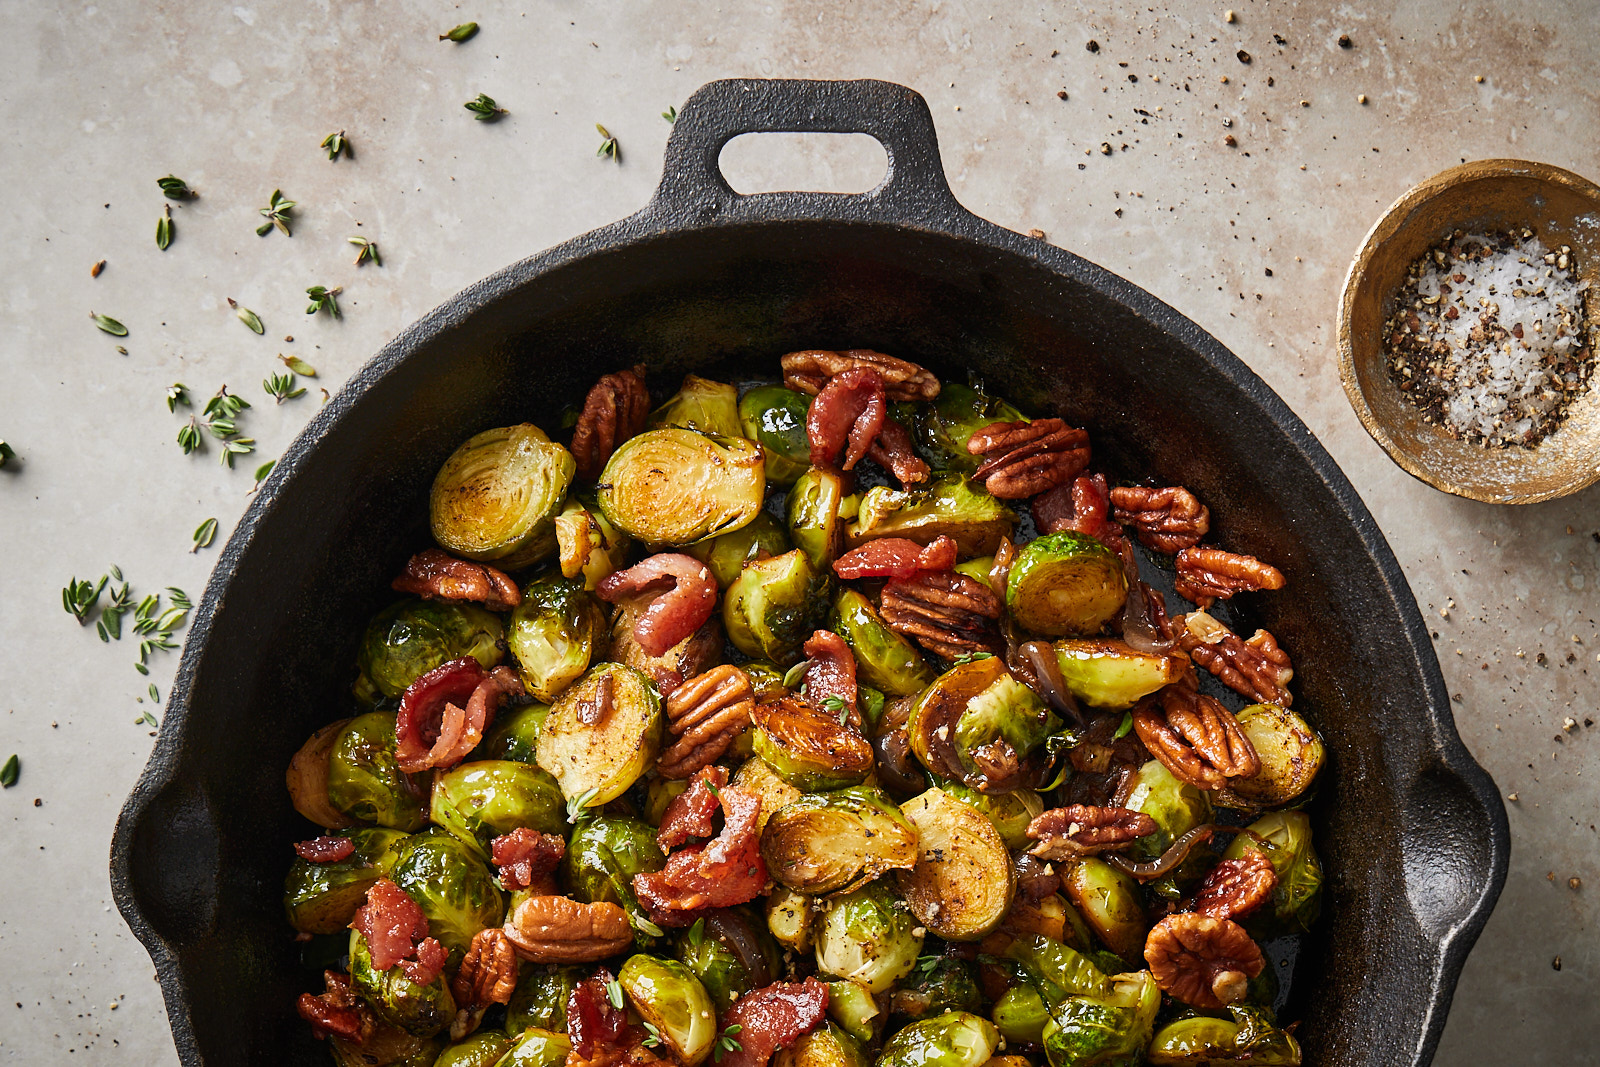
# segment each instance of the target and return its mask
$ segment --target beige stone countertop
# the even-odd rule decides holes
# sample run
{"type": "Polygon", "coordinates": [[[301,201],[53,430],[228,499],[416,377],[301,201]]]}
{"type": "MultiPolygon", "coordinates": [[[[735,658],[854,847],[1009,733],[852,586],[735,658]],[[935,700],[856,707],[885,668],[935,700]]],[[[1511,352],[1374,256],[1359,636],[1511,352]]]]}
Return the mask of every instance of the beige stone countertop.
{"type": "MultiPolygon", "coordinates": [[[[1068,248],[1150,290],[1221,339],[1279,392],[1343,466],[1390,540],[1432,629],[1462,736],[1507,796],[1514,847],[1505,893],[1464,972],[1436,1062],[1447,1065],[1594,1062],[1595,989],[1600,985],[1600,792],[1600,489],[1516,510],[1450,498],[1393,466],[1357,423],[1339,385],[1334,337],[1336,299],[1347,263],[1376,215],[1411,184],[1463,159],[1514,155],[1600,175],[1600,5],[1584,2],[1068,3],[529,0],[184,3],[8,1],[1,5],[0,434],[20,457],[0,475],[0,757],[20,753],[21,781],[0,795],[0,1063],[160,1064],[177,1061],[149,960],[110,903],[106,851],[115,816],[153,746],[148,683],[164,695],[178,656],[155,652],[149,679],[135,673],[136,639],[104,644],[61,610],[60,587],[118,563],[137,597],[176,584],[197,598],[263,460],[277,457],[322,400],[401,329],[469,283],[513,261],[638,209],[653,191],[669,126],[660,113],[718,76],[881,77],[917,88],[932,106],[952,189],[972,212],[1068,248]],[[224,383],[254,405],[239,420],[257,450],[225,470],[215,447],[186,458],[163,392],[181,380],[200,404],[224,383]],[[276,406],[261,387],[283,352],[316,366],[305,395],[276,406]],[[155,180],[173,172],[201,193],[172,207],[177,237],[164,253],[153,240],[165,204],[155,180]],[[253,232],[275,187],[297,202],[292,238],[253,232]],[[342,285],[342,320],[304,315],[306,287],[342,285]],[[511,111],[503,123],[478,124],[461,106],[482,91],[511,111]],[[383,265],[355,268],[352,234],[378,242],[383,265]],[[209,516],[221,523],[216,546],[190,554],[191,533],[209,516]],[[342,128],[355,156],[330,163],[317,144],[342,128]],[[229,312],[229,296],[260,314],[266,336],[253,335],[229,312]],[[620,140],[620,163],[596,157],[598,121],[620,140]],[[472,18],[483,31],[460,46],[436,36],[472,18]],[[91,310],[127,324],[124,341],[95,330],[91,310]]],[[[785,159],[737,145],[736,187],[865,187],[861,146],[796,149],[785,159]]]]}

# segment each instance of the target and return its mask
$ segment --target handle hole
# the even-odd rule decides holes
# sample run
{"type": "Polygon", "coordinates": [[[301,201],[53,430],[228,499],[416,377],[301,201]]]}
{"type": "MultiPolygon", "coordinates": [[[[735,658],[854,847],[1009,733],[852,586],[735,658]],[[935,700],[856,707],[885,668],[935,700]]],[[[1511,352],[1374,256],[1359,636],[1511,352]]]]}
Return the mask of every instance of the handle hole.
{"type": "Polygon", "coordinates": [[[884,148],[875,138],[862,134],[793,133],[749,133],[734,138],[722,148],[718,164],[729,185],[741,195],[786,191],[807,191],[837,193],[864,193],[878,186],[888,172],[888,161],[884,148]]]}

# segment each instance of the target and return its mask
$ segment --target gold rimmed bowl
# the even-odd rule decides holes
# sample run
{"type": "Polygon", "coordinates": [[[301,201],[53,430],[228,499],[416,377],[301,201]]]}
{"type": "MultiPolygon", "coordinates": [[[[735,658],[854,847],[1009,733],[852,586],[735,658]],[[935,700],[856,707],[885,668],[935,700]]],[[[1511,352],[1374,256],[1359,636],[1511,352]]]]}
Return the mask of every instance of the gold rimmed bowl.
{"type": "Polygon", "coordinates": [[[1600,480],[1600,384],[1594,381],[1570,402],[1567,416],[1557,429],[1532,447],[1493,447],[1453,437],[1439,425],[1423,421],[1423,412],[1406,398],[1387,373],[1382,330],[1411,264],[1457,229],[1469,233],[1533,229],[1546,247],[1571,246],[1580,278],[1594,285],[1586,302],[1586,330],[1600,324],[1600,186],[1563,168],[1523,160],[1489,159],[1455,166],[1414,186],[1390,206],[1369,231],[1345,278],[1338,320],[1341,377],[1351,405],[1367,430],[1401,468],[1437,489],[1487,503],[1527,504],[1572,494],[1600,480]]]}

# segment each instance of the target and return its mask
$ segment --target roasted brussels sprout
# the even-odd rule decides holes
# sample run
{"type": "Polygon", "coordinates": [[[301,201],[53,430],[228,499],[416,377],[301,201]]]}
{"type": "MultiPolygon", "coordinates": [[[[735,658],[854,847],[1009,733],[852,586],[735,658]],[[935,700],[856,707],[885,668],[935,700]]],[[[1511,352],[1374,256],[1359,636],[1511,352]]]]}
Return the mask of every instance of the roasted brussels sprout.
{"type": "Polygon", "coordinates": [[[566,1034],[531,1026],[519,1036],[505,1055],[494,1067],[563,1067],[571,1050],[570,1041],[566,1034]]]}
{"type": "Polygon", "coordinates": [[[858,679],[892,698],[908,696],[919,693],[934,681],[935,674],[912,644],[886,626],[869,600],[855,589],[843,588],[835,598],[831,622],[833,630],[841,635],[851,648],[856,660],[858,679]]]}
{"type": "Polygon", "coordinates": [[[771,558],[747,563],[737,579],[725,590],[722,615],[728,638],[740,651],[753,658],[769,660],[781,666],[790,666],[800,658],[802,645],[827,618],[831,580],[828,573],[814,567],[800,549],[771,558]]]}
{"type": "Polygon", "coordinates": [[[819,1029],[801,1036],[792,1047],[778,1051],[772,1060],[773,1067],[868,1067],[868,1062],[856,1039],[831,1021],[819,1029]]]}
{"type": "Polygon", "coordinates": [[[674,940],[674,956],[696,976],[712,999],[718,1013],[725,1012],[740,996],[770,983],[781,971],[778,950],[763,921],[748,909],[742,907],[719,912],[678,933],[674,940]]]}
{"type": "Polygon", "coordinates": [[[284,901],[289,921],[299,932],[310,934],[336,934],[345,929],[373,883],[387,874],[394,861],[392,846],[406,837],[401,831],[381,828],[359,828],[344,834],[353,844],[354,852],[345,859],[332,862],[314,863],[297,857],[285,878],[284,901]]]}
{"type": "Polygon", "coordinates": [[[362,1037],[359,1043],[348,1041],[335,1034],[328,1039],[328,1045],[335,1067],[373,1067],[380,1064],[390,1067],[432,1067],[445,1045],[445,1037],[437,1035],[430,1037],[419,1037],[391,1024],[379,1022],[372,1033],[362,1037]]]}
{"type": "Polygon", "coordinates": [[[1053,642],[1061,672],[1068,687],[1077,699],[1093,707],[1116,709],[1132,707],[1139,699],[1178,679],[1183,672],[1185,661],[1178,657],[1136,652],[1123,641],[1112,639],[1068,639],[1053,642]]]}
{"type": "Polygon", "coordinates": [[[398,698],[417,677],[450,660],[472,655],[487,670],[501,661],[502,626],[498,616],[470,604],[407,598],[392,605],[374,616],[363,637],[358,656],[362,676],[387,698],[398,698]]]}
{"type": "Polygon", "coordinates": [[[564,447],[550,441],[540,428],[527,423],[480,432],[459,447],[443,465],[434,480],[430,496],[430,517],[433,536],[442,547],[465,558],[490,561],[512,571],[535,563],[556,551],[554,519],[560,510],[575,471],[575,460],[564,447]]]}
{"type": "Polygon", "coordinates": [[[487,867],[467,845],[444,829],[434,828],[412,836],[394,846],[395,861],[389,877],[420,906],[428,919],[430,934],[450,951],[450,968],[457,966],[476,932],[503,923],[505,903],[487,867]]]}
{"type": "Polygon", "coordinates": [[[1261,762],[1260,772],[1253,777],[1230,780],[1226,789],[1219,793],[1218,802],[1225,807],[1258,810],[1287,804],[1302,795],[1316,777],[1325,758],[1324,746],[1319,736],[1297,713],[1274,704],[1255,704],[1241,710],[1235,715],[1261,762]]]}
{"type": "Polygon", "coordinates": [[[788,694],[789,690],[783,683],[784,671],[773,664],[761,661],[751,661],[742,665],[742,669],[750,680],[756,702],[763,702],[788,694]]]}
{"type": "Polygon", "coordinates": [[[598,600],[584,589],[581,580],[550,576],[531,583],[524,588],[522,600],[510,616],[505,640],[517,662],[519,675],[528,692],[540,701],[551,702],[587,670],[592,660],[600,657],[607,637],[607,620],[598,600]]]}
{"type": "Polygon", "coordinates": [[[1267,1013],[1257,1008],[1229,1006],[1230,1019],[1192,1015],[1167,1024],[1156,1031],[1146,1052],[1147,1062],[1155,1067],[1216,1067],[1236,1063],[1273,1067],[1301,1067],[1301,1050],[1293,1036],[1275,1027],[1267,1013]]]}
{"type": "Polygon", "coordinates": [[[675,1061],[685,1067],[695,1067],[710,1056],[718,1031],[711,997],[693,972],[681,962],[637,954],[625,961],[616,978],[630,1005],[654,1031],[675,1061]]]}
{"type": "Polygon", "coordinates": [[[349,970],[352,987],[371,1007],[378,1018],[417,1036],[426,1037],[436,1034],[449,1025],[457,1009],[445,976],[442,972],[425,986],[411,981],[398,964],[383,973],[374,970],[368,945],[359,931],[353,929],[350,933],[349,970]]]}
{"type": "Polygon", "coordinates": [[[1141,766],[1135,774],[1123,807],[1149,816],[1156,822],[1156,832],[1130,842],[1130,849],[1135,859],[1145,861],[1157,859],[1182,834],[1211,820],[1213,812],[1208,793],[1175,777],[1158,760],[1150,760],[1141,766]]]}
{"type": "Polygon", "coordinates": [[[285,778],[293,806],[306,819],[329,830],[352,826],[356,822],[331,805],[328,794],[329,759],[338,738],[350,719],[341,719],[320,728],[302,746],[291,759],[285,778]]]}
{"type": "Polygon", "coordinates": [[[725,589],[735,581],[747,562],[781,555],[791,550],[792,546],[784,529],[772,516],[763,511],[748,524],[739,529],[690,546],[686,550],[688,554],[704,563],[710,569],[720,588],[725,589]]]}
{"type": "Polygon", "coordinates": [[[916,489],[898,490],[883,486],[872,487],[861,499],[856,518],[846,529],[847,546],[853,548],[876,537],[896,536],[927,544],[942,534],[956,540],[961,556],[993,555],[1002,537],[1009,535],[1018,518],[1010,508],[973,485],[964,475],[947,475],[916,489]]]}
{"type": "Polygon", "coordinates": [[[470,1035],[446,1047],[433,1063],[432,1067],[495,1067],[513,1044],[512,1040],[506,1033],[493,1030],[483,1030],[470,1035]]]}
{"type": "Polygon", "coordinates": [[[785,781],[767,764],[759,757],[752,757],[743,763],[733,777],[731,784],[755,792],[761,797],[762,807],[758,817],[758,829],[763,829],[773,814],[789,803],[801,797],[804,792],[785,781]]]}
{"type": "Polygon", "coordinates": [[[791,785],[806,791],[821,791],[862,783],[874,769],[874,751],[863,737],[827,712],[801,699],[787,697],[756,706],[752,714],[754,751],[778,776],[791,785]]]}
{"type": "Polygon", "coordinates": [[[431,800],[430,820],[458,837],[482,858],[489,858],[491,839],[520,827],[558,835],[566,832],[565,803],[559,786],[547,772],[535,765],[514,761],[488,760],[464,763],[435,776],[431,800]]]}
{"type": "Polygon", "coordinates": [[[395,716],[389,713],[371,712],[350,720],[339,733],[328,758],[327,795],[333,807],[353,819],[407,832],[419,831],[426,823],[426,799],[422,783],[400,771],[395,754],[395,716]]]}
{"type": "Polygon", "coordinates": [[[1127,582],[1120,559],[1099,540],[1084,534],[1068,531],[1041,536],[1021,547],[1009,572],[1006,588],[1006,603],[1013,619],[1027,631],[1050,636],[1083,636],[1095,634],[1120,610],[1126,597],[1127,582]]]}
{"type": "Polygon", "coordinates": [[[828,981],[829,995],[828,1013],[834,1022],[855,1039],[863,1043],[871,1043],[884,1026],[884,1017],[876,999],[868,988],[857,982],[844,979],[828,981]]]}
{"type": "Polygon", "coordinates": [[[1043,1043],[1043,1028],[1049,1020],[1049,1011],[1038,989],[1032,983],[1022,983],[1007,990],[996,1002],[990,1015],[1001,1036],[1008,1041],[1021,1041],[1039,1045],[1043,1043]]]}
{"type": "Polygon", "coordinates": [[[1002,659],[992,656],[959,664],[938,677],[917,699],[906,726],[912,751],[936,778],[964,778],[967,784],[986,790],[1005,791],[1022,785],[1022,761],[1042,746],[1046,737],[1060,726],[1059,720],[1032,691],[1009,674],[1002,659]]]}
{"type": "Polygon", "coordinates": [[[1106,976],[1088,956],[1063,943],[1036,933],[1016,937],[1005,949],[1005,955],[1020,965],[1024,973],[1039,991],[1049,1005],[1070,994],[1103,995],[1108,989],[1106,976]]]}
{"type": "Polygon", "coordinates": [[[1017,790],[997,795],[985,794],[954,781],[940,783],[940,788],[949,796],[973,808],[991,821],[1007,849],[1025,848],[1032,843],[1026,833],[1027,825],[1045,809],[1042,798],[1031,790],[1017,790]]]}
{"type": "Polygon", "coordinates": [[[918,406],[910,425],[916,450],[936,470],[949,470],[970,473],[976,470],[982,458],[967,451],[967,442],[976,431],[994,423],[1023,421],[1024,416],[1004,400],[989,396],[978,389],[955,383],[944,383],[938,396],[932,403],[918,406]]]}
{"type": "Polygon", "coordinates": [[[913,915],[929,930],[948,941],[971,941],[980,939],[998,925],[1010,905],[1015,886],[1009,854],[993,824],[979,812],[935,787],[906,802],[901,809],[916,831],[918,856],[914,867],[897,878],[913,915]]]}
{"type": "Polygon", "coordinates": [[[567,1003],[574,986],[586,976],[585,968],[574,965],[533,965],[525,968],[507,1005],[506,1032],[514,1037],[531,1027],[557,1032],[565,1032],[567,1003]]]}
{"type": "Polygon", "coordinates": [[[584,589],[592,592],[603,578],[623,566],[630,543],[630,539],[607,520],[590,493],[570,497],[554,521],[561,575],[570,579],[582,579],[584,589]]]}
{"type": "Polygon", "coordinates": [[[1030,688],[1003,669],[988,686],[968,700],[956,723],[953,733],[955,748],[964,765],[974,769],[980,766],[977,756],[998,740],[1005,742],[1019,759],[1027,756],[1042,745],[1047,737],[1061,727],[1061,721],[1030,688]]]}
{"type": "Polygon", "coordinates": [[[815,915],[813,909],[813,898],[790,890],[780,884],[775,886],[766,899],[764,906],[764,914],[768,930],[779,944],[795,952],[804,952],[811,947],[815,923],[815,915]]]}
{"type": "Polygon", "coordinates": [[[620,795],[642,775],[659,749],[663,726],[660,696],[643,673],[618,663],[602,663],[592,668],[556,700],[539,733],[537,763],[557,779],[567,800],[592,808],[602,806],[620,795]]]}
{"type": "Polygon", "coordinates": [[[887,795],[872,787],[853,787],[825,793],[803,795],[769,817],[761,836],[761,851],[772,879],[798,892],[815,895],[848,893],[891,869],[908,869],[918,862],[918,832],[887,795]]]}
{"type": "Polygon", "coordinates": [[[691,374],[685,377],[677,393],[648,417],[647,427],[652,429],[665,426],[684,427],[731,438],[746,437],[740,423],[738,390],[735,386],[706,379],[691,374]]]}
{"type": "Polygon", "coordinates": [[[691,783],[690,779],[670,779],[655,777],[646,780],[646,799],[643,813],[645,821],[654,827],[659,828],[667,808],[673,800],[687,791],[691,783]]]}
{"type": "Polygon", "coordinates": [[[948,1011],[981,1012],[985,1000],[972,964],[954,956],[931,956],[920,959],[916,969],[892,994],[890,1006],[894,1014],[915,1019],[938,1015],[948,1011]]]}
{"type": "Polygon", "coordinates": [[[1148,970],[1112,975],[1109,989],[1104,995],[1074,995],[1052,1006],[1051,1017],[1043,1029],[1043,1042],[1050,1067],[1132,1067],[1141,1063],[1161,1000],[1161,992],[1148,970]]]}
{"type": "Polygon", "coordinates": [[[651,547],[680,546],[738,529],[760,513],[766,488],[762,450],[747,438],[716,435],[679,427],[662,427],[632,437],[616,449],[599,478],[597,502],[608,520],[627,534],[651,547]]]}
{"type": "Polygon", "coordinates": [[[790,486],[809,466],[810,447],[805,424],[812,397],[777,385],[754,387],[738,402],[743,435],[759,443],[766,456],[766,478],[779,486],[790,486]]]}
{"type": "Polygon", "coordinates": [[[1130,965],[1141,959],[1148,926],[1139,886],[1131,877],[1098,858],[1092,856],[1073,861],[1060,870],[1065,894],[1104,945],[1130,965]]]}
{"type": "Polygon", "coordinates": [[[820,571],[827,571],[844,547],[844,520],[839,513],[845,495],[843,479],[837,472],[812,467],[799,477],[789,491],[786,502],[786,515],[789,534],[795,546],[806,554],[812,565],[820,571]]]}
{"type": "Polygon", "coordinates": [[[469,757],[474,760],[513,760],[530,764],[536,762],[538,733],[549,711],[548,704],[536,703],[517,707],[508,707],[501,710],[483,740],[469,757]]]}
{"type": "Polygon", "coordinates": [[[1278,880],[1270,905],[1243,920],[1243,924],[1254,936],[1262,937],[1309,931],[1320,910],[1320,893],[1323,877],[1320,861],[1313,847],[1310,820],[1302,810],[1268,813],[1247,828],[1256,836],[1238,834],[1223,855],[1227,859],[1238,858],[1251,850],[1264,852],[1272,864],[1278,880]]]}
{"type": "Polygon", "coordinates": [[[885,1045],[875,1067],[980,1067],[994,1054],[1000,1034],[989,1020],[965,1011],[953,1011],[912,1023],[895,1034],[885,1045]]]}
{"type": "Polygon", "coordinates": [[[884,880],[876,880],[851,893],[828,900],[815,933],[815,958],[822,973],[857,982],[873,994],[885,992],[914,968],[924,937],[923,928],[884,880]]]}
{"type": "Polygon", "coordinates": [[[648,915],[638,903],[633,891],[633,878],[639,873],[660,871],[665,865],[665,856],[656,843],[656,830],[640,820],[623,816],[599,815],[581,819],[573,830],[563,862],[563,874],[574,898],[587,903],[608,902],[619,905],[627,912],[636,932],[636,941],[642,948],[654,943],[652,936],[641,931],[648,924],[648,915]]]}

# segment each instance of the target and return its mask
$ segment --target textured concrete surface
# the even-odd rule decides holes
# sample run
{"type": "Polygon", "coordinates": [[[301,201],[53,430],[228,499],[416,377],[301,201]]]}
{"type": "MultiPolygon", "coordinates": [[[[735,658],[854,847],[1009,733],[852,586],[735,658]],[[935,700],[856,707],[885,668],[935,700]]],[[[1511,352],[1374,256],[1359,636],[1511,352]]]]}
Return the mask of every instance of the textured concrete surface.
{"type": "MultiPolygon", "coordinates": [[[[1591,1034],[1600,959],[1596,817],[1600,686],[1600,490],[1515,511],[1439,495],[1394,468],[1357,424],[1338,385],[1333,337],[1336,294],[1347,262],[1375,214],[1413,182],[1465,158],[1516,155],[1592,172],[1600,144],[1600,79],[1592,63],[1600,10],[1590,2],[1265,4],[1244,0],[1143,4],[565,2],[188,4],[160,2],[0,4],[0,168],[8,206],[0,216],[0,434],[21,456],[0,478],[0,753],[21,753],[22,780],[0,796],[0,1062],[164,1064],[176,1061],[149,962],[110,905],[105,858],[112,821],[154,741],[133,719],[150,707],[131,638],[106,646],[60,610],[59,587],[118,562],[138,595],[175,583],[198,596],[217,548],[189,554],[191,530],[213,515],[226,533],[242,512],[257,462],[278,455],[321,399],[406,324],[490,270],[638,208],[654,188],[668,126],[658,114],[716,76],[886,77],[918,88],[933,106],[952,187],[971,210],[1066,246],[1146,287],[1217,335],[1280,391],[1340,461],[1385,529],[1432,624],[1464,739],[1509,795],[1514,851],[1507,891],[1462,979],[1438,1063],[1595,1063],[1591,1034]],[[183,457],[162,391],[178,380],[201,402],[224,383],[255,405],[240,420],[258,452],[223,470],[215,451],[183,457]],[[307,395],[276,407],[260,386],[286,352],[317,366],[307,395]],[[201,199],[173,207],[178,237],[165,254],[154,247],[161,174],[187,178],[201,199]],[[274,187],[297,202],[293,238],[252,232],[274,187]],[[344,285],[341,321],[303,315],[306,286],[344,285]],[[497,126],[475,123],[460,105],[483,90],[512,112],[497,126]],[[88,320],[94,310],[127,323],[126,356],[88,320]],[[351,266],[355,233],[380,243],[383,268],[351,266]],[[328,163],[316,144],[343,128],[356,158],[328,163]],[[439,44],[435,35],[471,17],[484,29],[466,45],[439,44]],[[252,335],[228,311],[229,296],[261,314],[267,336],[252,335]],[[621,165],[596,158],[598,121],[621,140],[621,165]]],[[[738,187],[870,186],[875,148],[814,146],[780,157],[736,145],[738,187]]],[[[165,653],[150,677],[164,694],[176,657],[165,653]]]]}

